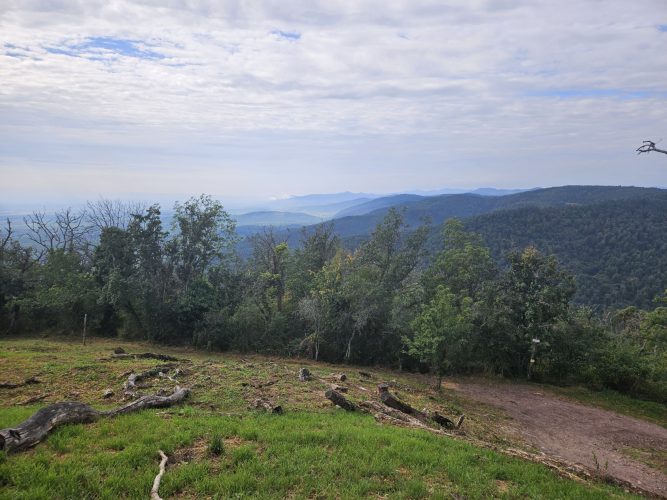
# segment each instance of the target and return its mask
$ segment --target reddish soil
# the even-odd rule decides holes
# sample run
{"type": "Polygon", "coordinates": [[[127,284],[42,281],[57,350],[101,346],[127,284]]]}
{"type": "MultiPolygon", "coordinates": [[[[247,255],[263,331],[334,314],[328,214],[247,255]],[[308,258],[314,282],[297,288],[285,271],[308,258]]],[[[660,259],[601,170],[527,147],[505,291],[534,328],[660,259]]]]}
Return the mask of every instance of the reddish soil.
{"type": "Polygon", "coordinates": [[[537,386],[504,384],[495,385],[461,382],[448,384],[449,388],[454,389],[470,399],[501,408],[514,420],[524,439],[545,454],[563,459],[568,462],[581,464],[627,481],[659,496],[667,498],[667,475],[624,454],[623,449],[657,450],[663,452],[667,450],[667,429],[649,422],[571,401],[543,391],[537,386]],[[600,465],[596,468],[595,459],[600,465]]]}

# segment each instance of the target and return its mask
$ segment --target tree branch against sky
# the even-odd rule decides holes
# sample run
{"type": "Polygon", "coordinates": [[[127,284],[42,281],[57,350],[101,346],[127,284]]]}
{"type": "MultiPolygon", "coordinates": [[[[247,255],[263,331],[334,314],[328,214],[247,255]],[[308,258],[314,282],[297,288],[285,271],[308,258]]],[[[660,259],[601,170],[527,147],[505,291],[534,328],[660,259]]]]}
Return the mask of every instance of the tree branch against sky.
{"type": "Polygon", "coordinates": [[[651,152],[657,152],[667,154],[667,150],[656,148],[655,142],[648,140],[644,140],[642,146],[636,149],[638,155],[639,154],[651,152]]]}

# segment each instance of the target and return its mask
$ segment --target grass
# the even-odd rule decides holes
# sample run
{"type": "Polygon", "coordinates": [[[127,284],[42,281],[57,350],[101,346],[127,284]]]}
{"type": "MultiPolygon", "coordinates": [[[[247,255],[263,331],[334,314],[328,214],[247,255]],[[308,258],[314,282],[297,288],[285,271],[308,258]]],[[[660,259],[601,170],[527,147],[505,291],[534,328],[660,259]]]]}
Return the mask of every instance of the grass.
{"type": "MultiPolygon", "coordinates": [[[[295,375],[303,361],[212,354],[160,348],[164,352],[187,358],[183,383],[194,390],[187,405],[126,415],[85,425],[59,427],[42,443],[27,452],[0,457],[0,499],[81,498],[147,498],[159,464],[158,450],[162,450],[171,458],[159,492],[164,498],[364,498],[603,498],[628,496],[621,490],[602,483],[581,483],[560,478],[546,468],[456,440],[419,431],[377,424],[371,416],[347,413],[333,407],[321,396],[329,375],[342,371],[340,366],[305,363],[319,379],[303,384],[295,375]],[[247,409],[250,402],[260,394],[283,404],[285,415],[271,415],[247,409]]],[[[112,402],[102,399],[103,390],[111,388],[119,394],[126,371],[160,364],[150,360],[98,361],[120,343],[95,339],[87,346],[52,340],[18,339],[0,341],[0,372],[11,381],[37,375],[44,383],[5,391],[0,404],[0,428],[12,426],[28,417],[40,406],[15,406],[36,393],[51,393],[44,404],[72,397],[99,407],[120,405],[119,395],[112,402]]],[[[451,394],[430,391],[427,378],[374,369],[372,381],[345,366],[352,400],[368,398],[377,381],[391,380],[395,391],[415,405],[435,407],[448,414],[467,413],[466,431],[472,437],[502,444],[510,438],[499,434],[487,409],[478,410],[465,400],[458,400],[451,394]]],[[[148,350],[151,346],[122,342],[128,353],[148,350]]],[[[154,379],[152,389],[174,386],[170,381],[154,379]]]]}

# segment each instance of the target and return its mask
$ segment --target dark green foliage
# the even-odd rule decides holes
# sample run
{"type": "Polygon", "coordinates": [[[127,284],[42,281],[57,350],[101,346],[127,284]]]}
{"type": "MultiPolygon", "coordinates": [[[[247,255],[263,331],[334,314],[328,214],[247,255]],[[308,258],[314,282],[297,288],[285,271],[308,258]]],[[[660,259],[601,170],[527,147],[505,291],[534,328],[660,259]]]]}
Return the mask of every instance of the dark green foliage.
{"type": "MultiPolygon", "coordinates": [[[[469,197],[471,212],[486,204],[561,204],[553,208],[523,208],[498,212],[465,222],[451,218],[444,226],[430,263],[424,251],[431,228],[425,225],[412,229],[406,221],[416,216],[414,208],[387,211],[370,234],[354,252],[343,249],[331,223],[301,233],[301,243],[293,249],[282,233],[268,229],[252,237],[253,257],[241,263],[234,254],[234,223],[219,203],[204,195],[176,206],[171,235],[163,228],[157,204],[131,215],[126,227],[102,226],[96,247],[90,252],[89,243],[47,250],[40,257],[5,234],[0,236],[0,324],[3,328],[80,333],[84,314],[88,314],[91,332],[216,349],[308,356],[318,360],[427,369],[440,377],[448,373],[489,372],[562,384],[581,383],[600,388],[606,387],[660,401],[667,400],[667,306],[629,307],[603,316],[600,309],[576,307],[575,271],[586,294],[586,273],[621,283],[628,271],[642,277],[649,284],[634,291],[648,301],[650,288],[658,285],[664,289],[665,256],[654,251],[665,239],[650,232],[666,223],[657,210],[667,208],[662,191],[601,188],[568,188],[559,191],[545,190],[484,201],[469,197]],[[585,208],[562,206],[564,192],[571,200],[618,200],[611,204],[600,203],[585,208]],[[594,259],[608,267],[581,271],[577,266],[594,265],[594,259]],[[614,260],[625,248],[636,248],[626,260],[614,260]],[[628,263],[629,269],[615,271],[609,262],[628,263]],[[466,232],[466,227],[479,227],[481,234],[466,232]],[[482,235],[490,237],[492,249],[485,245],[482,235]],[[630,225],[640,217],[644,223],[630,225]]],[[[621,292],[602,298],[600,304],[621,300],[621,292]]],[[[445,197],[428,203],[450,203],[445,197]]],[[[421,199],[413,205],[429,206],[421,199]]]]}
{"type": "Polygon", "coordinates": [[[667,278],[667,196],[648,199],[634,199],[603,203],[595,205],[542,208],[528,207],[507,211],[501,211],[471,219],[465,223],[467,229],[480,233],[497,260],[510,251],[532,245],[544,252],[555,255],[565,268],[577,278],[577,292],[574,301],[601,310],[632,305],[643,308],[651,307],[655,297],[664,289],[667,278]]]}

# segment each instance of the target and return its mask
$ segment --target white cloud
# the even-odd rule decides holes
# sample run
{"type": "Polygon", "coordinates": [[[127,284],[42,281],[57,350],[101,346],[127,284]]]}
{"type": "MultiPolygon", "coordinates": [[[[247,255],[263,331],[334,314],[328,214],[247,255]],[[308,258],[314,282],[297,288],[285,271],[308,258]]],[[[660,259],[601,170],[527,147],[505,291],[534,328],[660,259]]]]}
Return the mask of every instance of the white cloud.
{"type": "Polygon", "coordinates": [[[534,2],[500,1],[417,2],[413,1],[269,1],[261,2],[111,1],[61,2],[44,0],[4,2],[0,15],[4,46],[0,46],[0,170],[12,182],[0,188],[0,195],[35,189],[34,177],[21,174],[24,167],[41,173],[44,193],[53,177],[53,191],[104,190],[120,196],[129,182],[162,191],[211,191],[207,177],[218,179],[221,172],[235,181],[215,192],[223,195],[345,190],[387,191],[453,185],[525,186],[583,182],[606,183],[666,184],[657,158],[633,158],[631,153],[641,139],[660,136],[667,121],[667,68],[663,55],[667,34],[656,27],[667,19],[663,0],[534,2]],[[165,56],[142,58],[92,40],[99,37],[133,44],[134,48],[165,56]],[[83,169],[63,185],[54,177],[77,169],[83,169]],[[98,167],[107,172],[96,181],[90,170],[98,167]],[[163,165],[162,176],[150,169],[163,165]]]}

